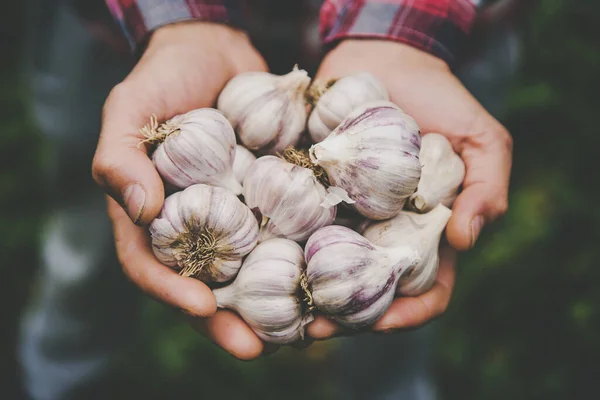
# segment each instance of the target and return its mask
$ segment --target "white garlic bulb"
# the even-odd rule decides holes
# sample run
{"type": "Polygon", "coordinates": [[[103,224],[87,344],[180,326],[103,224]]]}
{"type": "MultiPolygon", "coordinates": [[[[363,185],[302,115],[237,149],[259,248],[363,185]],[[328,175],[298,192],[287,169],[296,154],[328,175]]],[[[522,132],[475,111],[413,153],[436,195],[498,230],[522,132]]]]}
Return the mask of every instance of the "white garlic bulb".
{"type": "Polygon", "coordinates": [[[310,307],[309,302],[311,296],[305,293],[305,277],[304,273],[305,265],[302,248],[294,242],[286,239],[272,239],[258,245],[246,258],[236,278],[230,285],[213,291],[219,307],[232,309],[238,313],[261,339],[267,342],[279,344],[285,344],[294,342],[304,337],[304,326],[312,320],[312,315],[308,312],[310,307]]]}
{"type": "Polygon", "coordinates": [[[351,112],[359,106],[368,102],[379,100],[388,100],[389,96],[382,82],[370,73],[364,72],[354,74],[342,77],[326,88],[319,88],[314,83],[309,92],[318,91],[313,97],[317,97],[315,106],[310,115],[308,121],[308,130],[312,140],[316,143],[320,142],[326,138],[351,112]]]}
{"type": "Polygon", "coordinates": [[[235,178],[232,168],[236,145],[235,134],[231,125],[228,121],[219,111],[209,108],[200,108],[174,117],[159,126],[155,117],[151,117],[151,122],[139,131],[147,138],[143,141],[158,145],[152,155],[153,162],[161,177],[169,184],[176,188],[181,189],[200,183],[223,187],[232,191],[235,195],[239,195],[242,190],[241,186],[235,178]]]}
{"type": "Polygon", "coordinates": [[[436,205],[441,203],[447,207],[451,208],[458,194],[458,190],[464,179],[466,170],[463,162],[459,155],[455,153],[451,144],[445,136],[435,133],[430,133],[422,137],[421,149],[419,158],[422,166],[420,179],[417,191],[410,198],[408,204],[409,208],[418,212],[427,212],[433,209],[436,205]]]}
{"type": "Polygon", "coordinates": [[[401,246],[408,246],[416,250],[421,258],[420,262],[410,271],[400,279],[397,289],[398,294],[408,296],[416,296],[427,292],[434,284],[437,276],[439,265],[439,258],[438,249],[441,236],[452,213],[450,209],[439,203],[433,210],[424,214],[403,211],[391,220],[374,223],[366,228],[363,233],[365,238],[377,245],[390,248],[401,246]]]}
{"type": "Polygon", "coordinates": [[[304,93],[311,81],[306,71],[295,68],[292,72],[285,75],[279,76],[264,72],[248,72],[238,75],[228,82],[218,98],[217,108],[228,118],[237,133],[242,144],[250,150],[261,150],[265,152],[276,153],[296,144],[305,128],[307,113],[304,97],[304,93]]]}
{"type": "Polygon", "coordinates": [[[418,125],[411,117],[404,113],[393,103],[380,101],[361,106],[350,114],[326,139],[310,148],[310,157],[312,162],[326,171],[330,184],[344,189],[354,202],[353,207],[361,214],[370,219],[381,220],[393,217],[401,211],[407,198],[415,192],[419,181],[421,166],[418,157],[421,139],[418,125]]]}
{"type": "Polygon", "coordinates": [[[235,156],[233,164],[233,171],[236,178],[240,184],[243,184],[243,181],[250,166],[256,159],[256,156],[246,148],[240,145],[236,145],[236,149],[235,156]]]}
{"type": "Polygon", "coordinates": [[[166,198],[161,213],[150,225],[153,252],[161,263],[180,271],[181,275],[195,277],[207,283],[229,281],[236,275],[242,263],[242,257],[246,255],[256,246],[258,238],[258,224],[252,212],[235,195],[224,189],[201,184],[197,184],[175,193],[166,198]]]}
{"type": "Polygon", "coordinates": [[[336,207],[327,208],[321,205],[327,196],[327,192],[323,185],[318,181],[311,170],[288,162],[275,156],[264,156],[257,159],[251,166],[245,178],[243,186],[245,203],[263,220],[260,229],[260,242],[277,237],[282,237],[296,241],[306,240],[312,233],[321,227],[332,224],[336,214],[336,207]]]}
{"type": "Polygon", "coordinates": [[[372,324],[384,314],[392,302],[399,278],[419,262],[419,255],[408,246],[384,248],[373,244],[356,232],[341,226],[328,226],[318,230],[309,239],[305,248],[305,256],[307,264],[307,280],[314,304],[317,309],[346,327],[357,329],[372,324]]]}

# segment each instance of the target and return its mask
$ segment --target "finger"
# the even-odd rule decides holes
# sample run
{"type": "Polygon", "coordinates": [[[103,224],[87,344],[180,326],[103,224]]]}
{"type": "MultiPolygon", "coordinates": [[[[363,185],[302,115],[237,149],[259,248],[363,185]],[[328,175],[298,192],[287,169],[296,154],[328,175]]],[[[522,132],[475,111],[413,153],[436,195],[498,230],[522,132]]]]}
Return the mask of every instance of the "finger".
{"type": "Polygon", "coordinates": [[[325,340],[333,337],[352,336],[370,331],[370,327],[368,327],[357,329],[353,329],[343,326],[332,320],[322,315],[317,315],[307,328],[307,332],[314,340],[325,340]]]}
{"type": "Polygon", "coordinates": [[[386,312],[373,326],[373,330],[377,332],[388,332],[397,330],[412,329],[420,327],[428,322],[444,313],[449,304],[455,280],[455,272],[456,252],[452,249],[446,247],[440,250],[440,267],[436,282],[433,288],[424,294],[416,297],[401,297],[394,300],[386,312]]]}
{"type": "Polygon", "coordinates": [[[342,332],[344,328],[335,322],[329,319],[322,315],[315,315],[314,320],[310,322],[307,326],[306,331],[307,335],[316,340],[323,340],[328,339],[337,335],[342,332]]]}
{"type": "Polygon", "coordinates": [[[145,230],[133,224],[124,211],[112,198],[108,198],[108,212],[112,221],[116,248],[118,257],[124,272],[131,280],[145,292],[156,299],[182,310],[191,315],[204,317],[213,315],[216,311],[216,300],[211,290],[202,282],[193,278],[181,276],[172,269],[161,264],[155,257],[151,249],[148,237],[145,230]]]}
{"type": "Polygon", "coordinates": [[[251,360],[257,358],[263,353],[264,347],[263,343],[243,320],[238,315],[231,311],[227,310],[218,310],[215,315],[209,318],[205,319],[196,318],[190,321],[193,328],[208,338],[214,343],[235,357],[241,360],[251,360]]]}
{"type": "MultiPolygon", "coordinates": [[[[104,108],[102,128],[98,145],[92,166],[92,174],[97,183],[112,197],[123,206],[131,220],[138,224],[148,224],[159,214],[164,198],[164,188],[161,179],[148,155],[145,147],[139,145],[143,138],[139,132],[140,128],[147,124],[151,115],[155,110],[142,111],[136,104],[142,104],[143,99],[136,98],[136,91],[126,84],[122,83],[114,88],[107,100],[104,108]]],[[[143,104],[149,104],[146,100],[143,104]]],[[[157,116],[162,119],[161,115],[157,116]]]]}
{"type": "Polygon", "coordinates": [[[458,197],[453,207],[453,213],[447,227],[446,234],[449,242],[456,250],[467,250],[474,246],[484,225],[492,222],[505,213],[508,207],[508,194],[510,174],[512,163],[512,139],[506,130],[498,123],[494,123],[495,128],[488,129],[465,137],[463,141],[458,145],[458,151],[466,165],[466,174],[462,192],[458,197]]]}
{"type": "Polygon", "coordinates": [[[186,318],[193,328],[205,336],[214,343],[235,357],[242,360],[250,360],[256,358],[261,355],[267,356],[275,353],[279,350],[280,346],[272,343],[263,343],[247,324],[235,313],[229,310],[219,309],[214,316],[207,318],[198,318],[187,316],[186,318]]]}

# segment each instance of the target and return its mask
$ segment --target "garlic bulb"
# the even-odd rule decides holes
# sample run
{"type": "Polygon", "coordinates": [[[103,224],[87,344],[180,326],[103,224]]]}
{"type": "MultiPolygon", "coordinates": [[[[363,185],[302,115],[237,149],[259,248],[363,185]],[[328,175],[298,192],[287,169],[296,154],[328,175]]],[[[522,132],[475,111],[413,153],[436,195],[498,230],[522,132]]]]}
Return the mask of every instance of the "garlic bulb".
{"type": "Polygon", "coordinates": [[[232,124],[242,144],[250,150],[263,150],[264,152],[277,153],[297,143],[305,127],[307,116],[307,112],[304,100],[304,93],[311,81],[306,71],[295,68],[292,72],[285,75],[279,76],[264,72],[248,72],[238,75],[228,82],[218,98],[217,108],[222,111],[232,124]]]}
{"type": "Polygon", "coordinates": [[[361,214],[370,219],[379,220],[390,218],[399,213],[408,197],[415,192],[419,181],[421,167],[418,156],[421,142],[419,128],[414,120],[392,103],[380,101],[361,106],[351,113],[326,139],[310,148],[310,157],[312,162],[326,171],[330,184],[342,188],[355,203],[354,208],[361,214]]]}
{"type": "Polygon", "coordinates": [[[305,256],[307,264],[307,278],[313,301],[317,309],[348,328],[359,328],[372,324],[382,316],[391,304],[398,280],[405,272],[416,265],[419,260],[418,254],[408,246],[384,248],[374,245],[359,234],[347,228],[339,226],[329,226],[320,229],[309,238],[305,248],[305,256]]]}
{"type": "Polygon", "coordinates": [[[242,190],[241,186],[235,178],[232,168],[236,144],[234,131],[227,119],[217,110],[209,108],[200,108],[174,117],[159,126],[155,116],[151,117],[151,122],[139,131],[147,138],[143,141],[158,145],[152,155],[153,162],[158,172],[165,181],[176,188],[181,189],[200,183],[223,187],[232,191],[235,195],[239,195],[242,190]]]}
{"type": "Polygon", "coordinates": [[[236,178],[241,185],[251,164],[256,160],[256,156],[251,152],[244,147],[240,145],[236,145],[236,149],[235,156],[233,164],[233,171],[236,178]]]}
{"type": "Polygon", "coordinates": [[[242,258],[256,246],[258,238],[258,224],[252,212],[235,195],[224,189],[201,184],[197,184],[175,193],[166,198],[162,211],[150,226],[153,252],[161,263],[180,271],[181,275],[195,277],[207,283],[229,281],[236,275],[242,263],[242,258]]]}
{"type": "Polygon", "coordinates": [[[241,268],[237,277],[230,285],[213,291],[219,307],[232,309],[236,311],[263,341],[279,344],[291,343],[304,337],[304,326],[312,320],[312,315],[308,313],[310,296],[305,293],[304,271],[305,265],[302,248],[294,242],[286,239],[273,239],[260,244],[248,255],[241,268]]]}
{"type": "Polygon", "coordinates": [[[364,72],[354,74],[345,76],[336,81],[330,82],[323,88],[319,88],[317,84],[313,84],[310,90],[312,100],[315,104],[314,108],[310,115],[308,122],[308,131],[313,141],[317,143],[323,140],[357,107],[368,102],[378,100],[388,100],[389,96],[382,82],[370,73],[364,72]]]}
{"type": "Polygon", "coordinates": [[[310,169],[301,167],[274,156],[264,156],[257,159],[251,166],[245,178],[243,186],[245,203],[263,219],[260,229],[260,242],[277,237],[282,237],[296,241],[302,241],[306,239],[315,231],[321,227],[332,224],[336,214],[336,207],[325,208],[321,205],[327,196],[327,191],[310,169]]]}
{"type": "Polygon", "coordinates": [[[397,289],[398,294],[408,296],[416,296],[426,292],[434,285],[439,267],[439,258],[438,249],[441,236],[452,213],[450,209],[439,203],[433,210],[425,214],[420,214],[404,211],[392,219],[372,224],[365,229],[363,234],[365,238],[377,245],[391,248],[399,246],[408,246],[416,250],[421,257],[419,263],[415,265],[414,269],[406,274],[400,279],[397,289]]]}
{"type": "Polygon", "coordinates": [[[455,153],[451,144],[445,136],[435,133],[431,133],[423,136],[419,158],[422,166],[421,177],[417,191],[410,198],[408,204],[409,208],[418,212],[427,212],[433,209],[436,205],[441,203],[447,207],[451,208],[457,196],[459,187],[462,183],[465,176],[465,166],[459,155],[455,153]]]}

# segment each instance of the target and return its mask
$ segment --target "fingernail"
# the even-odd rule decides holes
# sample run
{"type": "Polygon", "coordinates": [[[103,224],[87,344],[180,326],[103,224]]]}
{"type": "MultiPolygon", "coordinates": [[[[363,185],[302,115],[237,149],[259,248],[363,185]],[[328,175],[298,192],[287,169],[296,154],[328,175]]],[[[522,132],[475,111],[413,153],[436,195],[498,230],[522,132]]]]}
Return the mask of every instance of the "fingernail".
{"type": "Polygon", "coordinates": [[[481,216],[476,216],[471,222],[471,246],[472,248],[475,244],[480,234],[484,224],[484,218],[481,216]]]}
{"type": "Polygon", "coordinates": [[[139,223],[145,207],[146,194],[142,186],[137,183],[135,183],[128,186],[123,193],[123,197],[124,201],[125,209],[130,218],[135,224],[139,223]]]}

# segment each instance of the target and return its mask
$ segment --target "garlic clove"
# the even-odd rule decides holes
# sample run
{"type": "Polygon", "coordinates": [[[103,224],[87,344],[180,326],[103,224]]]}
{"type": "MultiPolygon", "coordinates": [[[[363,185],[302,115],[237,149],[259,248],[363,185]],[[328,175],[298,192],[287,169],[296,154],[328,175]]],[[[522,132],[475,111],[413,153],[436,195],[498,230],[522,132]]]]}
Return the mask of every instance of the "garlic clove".
{"type": "Polygon", "coordinates": [[[312,139],[316,143],[320,142],[326,138],[356,107],[369,102],[379,100],[388,100],[389,96],[382,82],[370,73],[364,72],[354,74],[342,77],[333,83],[326,83],[327,88],[319,88],[318,84],[314,84],[309,91],[317,94],[312,94],[313,101],[317,101],[308,121],[308,130],[312,139]]]}
{"type": "Polygon", "coordinates": [[[164,264],[177,270],[184,276],[193,276],[207,283],[229,281],[236,275],[242,263],[242,258],[256,246],[258,239],[258,225],[252,212],[235,195],[223,188],[197,184],[175,193],[166,198],[161,213],[150,225],[152,248],[158,260],[164,264]]]}
{"type": "Polygon", "coordinates": [[[240,184],[242,184],[248,170],[252,163],[256,160],[256,156],[246,148],[240,145],[236,145],[236,150],[232,169],[236,179],[240,184]]]}
{"type": "Polygon", "coordinates": [[[417,296],[426,292],[434,286],[439,267],[439,257],[438,250],[441,237],[452,213],[450,209],[439,203],[434,209],[427,213],[421,214],[403,211],[395,217],[389,220],[371,224],[362,232],[365,238],[377,245],[390,248],[401,246],[407,246],[415,249],[421,257],[420,262],[408,273],[400,279],[397,289],[397,294],[407,296],[417,296]]]}
{"type": "Polygon", "coordinates": [[[341,226],[328,226],[318,230],[309,239],[305,248],[305,256],[307,264],[307,280],[314,304],[317,309],[346,327],[357,329],[372,324],[382,316],[391,304],[399,278],[420,261],[416,252],[408,246],[384,248],[373,244],[356,232],[341,226]]]}
{"type": "Polygon", "coordinates": [[[313,319],[310,313],[310,297],[305,291],[303,282],[305,266],[303,251],[301,247],[293,241],[278,238],[260,243],[247,257],[236,278],[229,286],[213,290],[216,298],[218,307],[233,309],[238,313],[261,339],[267,342],[279,344],[285,344],[294,342],[304,337],[304,326],[313,319]]]}
{"type": "Polygon", "coordinates": [[[276,153],[296,144],[305,128],[307,113],[304,100],[304,93],[311,81],[306,71],[296,68],[284,76],[279,76],[264,72],[249,72],[240,74],[230,80],[221,93],[218,99],[217,108],[221,110],[234,127],[242,144],[250,150],[260,150],[266,153],[276,153]]]}
{"type": "Polygon", "coordinates": [[[420,138],[419,128],[415,121],[391,102],[378,101],[361,106],[354,111],[323,141],[312,146],[309,151],[311,161],[325,170],[331,185],[341,187],[355,203],[353,207],[365,217],[376,220],[381,220],[393,217],[401,211],[407,198],[414,193],[419,182],[421,167],[419,160],[420,138]]]}
{"type": "Polygon", "coordinates": [[[463,162],[459,155],[455,153],[451,144],[445,136],[435,133],[429,133],[422,138],[421,148],[419,157],[422,165],[421,176],[417,191],[411,196],[408,203],[408,207],[412,210],[423,213],[431,211],[438,204],[442,204],[447,207],[451,208],[457,196],[459,188],[464,180],[466,170],[463,162]]]}
{"type": "Polygon", "coordinates": [[[336,207],[325,208],[320,205],[328,193],[323,185],[318,181],[311,170],[295,165],[275,156],[264,156],[257,159],[251,166],[245,178],[243,186],[245,203],[255,212],[259,213],[262,220],[260,228],[260,242],[277,237],[282,237],[296,241],[306,240],[312,233],[321,227],[332,224],[336,214],[336,207]]]}
{"type": "Polygon", "coordinates": [[[168,185],[178,189],[182,189],[192,185],[200,183],[223,187],[229,189],[236,195],[240,194],[242,190],[241,186],[234,178],[232,168],[236,142],[233,129],[225,117],[215,109],[207,108],[200,108],[172,118],[160,125],[153,116],[151,122],[139,131],[147,138],[143,141],[157,145],[151,158],[158,172],[168,185]]]}

